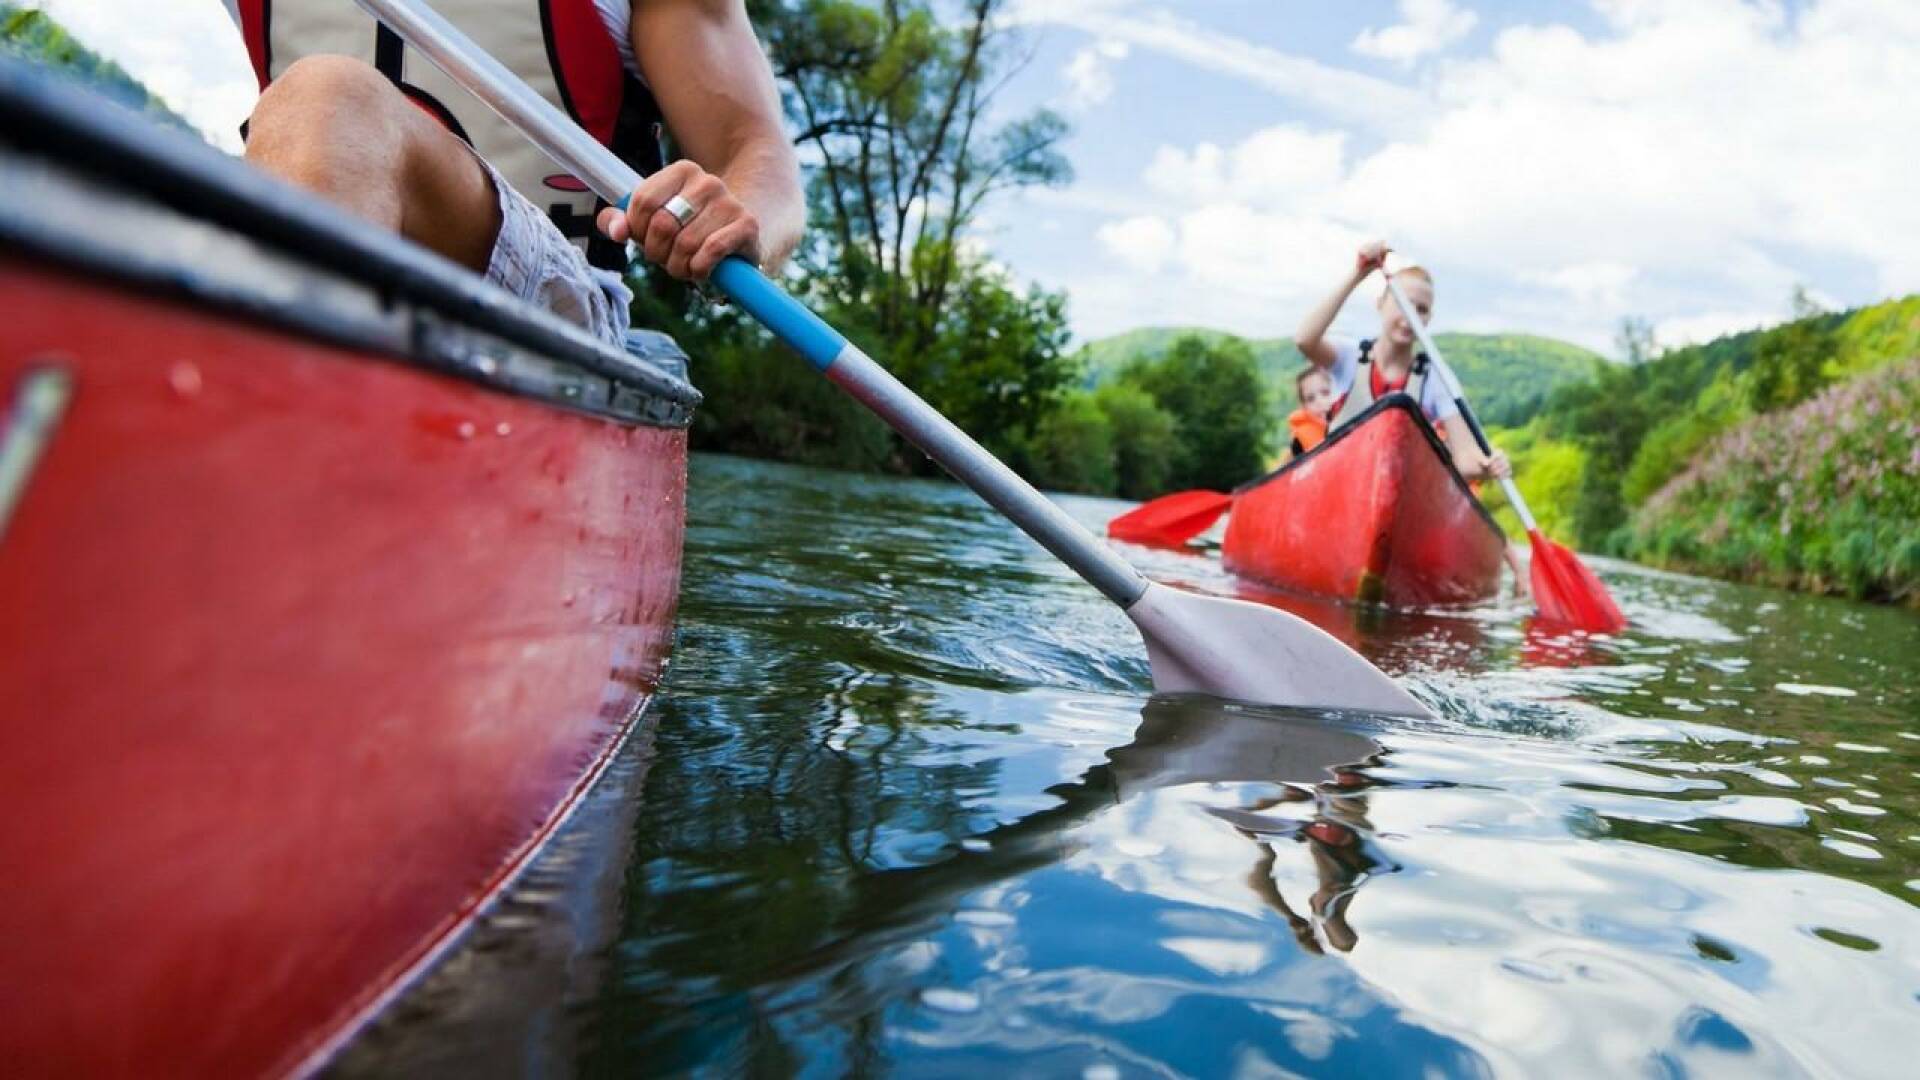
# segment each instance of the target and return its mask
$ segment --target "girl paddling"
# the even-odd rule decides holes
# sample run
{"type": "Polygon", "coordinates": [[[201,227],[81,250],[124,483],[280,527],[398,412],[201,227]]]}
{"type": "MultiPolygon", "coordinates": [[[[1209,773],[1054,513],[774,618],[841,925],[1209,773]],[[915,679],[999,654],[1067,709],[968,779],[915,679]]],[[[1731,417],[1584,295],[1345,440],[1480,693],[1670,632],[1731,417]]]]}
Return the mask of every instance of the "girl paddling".
{"type": "MultiPolygon", "coordinates": [[[[1374,339],[1359,342],[1327,335],[1328,328],[1357,287],[1376,269],[1383,269],[1388,247],[1381,241],[1371,241],[1357,251],[1354,269],[1334,292],[1306,316],[1295,335],[1296,346],[1309,363],[1328,372],[1336,394],[1345,398],[1335,410],[1330,428],[1337,429],[1387,392],[1404,392],[1417,398],[1424,414],[1445,439],[1456,469],[1468,480],[1511,476],[1511,467],[1503,452],[1483,455],[1439,378],[1426,378],[1424,357],[1417,354],[1415,331],[1384,289],[1376,303],[1381,329],[1374,339]]],[[[1429,272],[1415,266],[1401,269],[1395,277],[1424,322],[1429,321],[1435,292],[1429,272]]]]}
{"type": "MultiPolygon", "coordinates": [[[[1455,468],[1467,481],[1511,477],[1511,466],[1504,453],[1483,454],[1439,377],[1428,379],[1426,356],[1417,353],[1415,330],[1385,288],[1375,303],[1381,326],[1375,339],[1360,341],[1327,336],[1328,329],[1351,295],[1376,268],[1384,273],[1388,245],[1372,240],[1357,250],[1354,267],[1337,289],[1306,316],[1295,335],[1295,345],[1312,366],[1327,372],[1340,401],[1334,408],[1329,430],[1337,430],[1387,393],[1402,392],[1417,399],[1425,417],[1443,436],[1455,468]]],[[[1411,266],[1399,270],[1394,277],[1424,324],[1430,321],[1434,292],[1432,277],[1423,267],[1411,266]]],[[[1515,573],[1515,593],[1524,593],[1526,578],[1516,548],[1509,544],[1506,558],[1515,573]]]]}

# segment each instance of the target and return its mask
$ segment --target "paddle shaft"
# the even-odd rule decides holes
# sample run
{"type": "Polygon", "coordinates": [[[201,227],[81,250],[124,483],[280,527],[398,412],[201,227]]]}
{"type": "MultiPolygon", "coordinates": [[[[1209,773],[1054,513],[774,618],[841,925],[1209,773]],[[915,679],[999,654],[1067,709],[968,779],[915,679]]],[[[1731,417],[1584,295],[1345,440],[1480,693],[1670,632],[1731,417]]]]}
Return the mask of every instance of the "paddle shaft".
{"type": "MultiPolygon", "coordinates": [[[[724,259],[711,275],[712,284],[820,370],[1122,608],[1131,607],[1147,589],[1148,581],[1119,556],[854,345],[740,257],[724,259]]],[[[411,0],[355,0],[359,4],[610,203],[623,208],[642,177],[434,11],[411,0]]]]}
{"type": "MultiPolygon", "coordinates": [[[[1388,289],[1404,316],[1413,329],[1420,344],[1456,405],[1482,453],[1490,457],[1494,452],[1477,418],[1466,400],[1464,390],[1429,334],[1420,316],[1393,278],[1382,267],[1382,271],[1388,289]]],[[[1524,528],[1530,534],[1537,531],[1536,522],[1510,476],[1498,478],[1504,492],[1524,528]]]]}

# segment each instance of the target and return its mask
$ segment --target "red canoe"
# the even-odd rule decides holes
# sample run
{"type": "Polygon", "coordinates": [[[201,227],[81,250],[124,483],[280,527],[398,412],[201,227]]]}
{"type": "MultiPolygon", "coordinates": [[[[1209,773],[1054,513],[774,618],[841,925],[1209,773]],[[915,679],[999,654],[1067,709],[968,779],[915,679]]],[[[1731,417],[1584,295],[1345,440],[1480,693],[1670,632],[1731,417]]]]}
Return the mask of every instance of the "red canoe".
{"type": "Polygon", "coordinates": [[[1299,592],[1398,607],[1422,607],[1480,601],[1497,592],[1505,541],[1496,524],[1452,466],[1449,456],[1410,397],[1390,394],[1315,449],[1268,476],[1238,489],[1223,544],[1223,564],[1231,572],[1299,592]]]}
{"type": "MultiPolygon", "coordinates": [[[[0,485],[0,941],[0,1059],[17,1075],[256,1076],[312,1070],[435,959],[533,855],[618,749],[664,672],[680,575],[687,424],[698,394],[655,361],[603,347],[400,240],[332,212],[205,147],[7,65],[0,72],[0,485]]],[[[672,361],[672,344],[656,335],[641,352],[672,361]]]]}

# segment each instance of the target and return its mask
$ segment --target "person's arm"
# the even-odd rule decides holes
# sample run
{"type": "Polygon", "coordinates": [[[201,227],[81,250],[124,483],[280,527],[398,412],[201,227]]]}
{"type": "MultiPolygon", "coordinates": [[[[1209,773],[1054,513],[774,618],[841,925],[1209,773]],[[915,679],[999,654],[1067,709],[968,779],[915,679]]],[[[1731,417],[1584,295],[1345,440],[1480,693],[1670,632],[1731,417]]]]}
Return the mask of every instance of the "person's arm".
{"type": "Polygon", "coordinates": [[[1467,480],[1497,479],[1512,475],[1511,465],[1504,453],[1496,449],[1490,457],[1482,453],[1463,416],[1456,412],[1443,418],[1441,422],[1446,432],[1446,442],[1456,470],[1467,480]]]}
{"type": "Polygon", "coordinates": [[[1382,266],[1389,248],[1382,241],[1369,241],[1358,250],[1353,270],[1332,293],[1307,314],[1295,332],[1294,342],[1301,354],[1314,366],[1324,369],[1333,366],[1336,356],[1335,348],[1326,338],[1326,333],[1351,294],[1370,273],[1382,266]]]}
{"type": "Polygon", "coordinates": [[[772,73],[740,0],[633,0],[630,31],[636,59],[660,105],[676,145],[687,156],[645,179],[635,191],[624,218],[609,210],[602,225],[615,240],[639,239],[647,257],[680,278],[704,279],[725,255],[739,254],[774,274],[799,241],[807,217],[797,158],[783,128],[780,100],[772,73]],[[693,205],[696,214],[683,226],[663,208],[677,194],[693,205]]]}

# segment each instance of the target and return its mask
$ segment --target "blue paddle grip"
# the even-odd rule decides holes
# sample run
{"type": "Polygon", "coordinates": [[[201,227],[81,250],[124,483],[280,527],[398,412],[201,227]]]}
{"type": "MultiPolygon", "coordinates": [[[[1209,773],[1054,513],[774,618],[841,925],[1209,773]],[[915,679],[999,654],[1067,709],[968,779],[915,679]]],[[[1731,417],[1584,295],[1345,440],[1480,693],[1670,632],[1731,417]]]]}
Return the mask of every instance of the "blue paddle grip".
{"type": "MultiPolygon", "coordinates": [[[[729,299],[738,304],[823,373],[847,345],[845,338],[813,313],[774,284],[754,266],[738,256],[728,256],[711,274],[710,279],[729,299]]],[[[631,196],[623,196],[614,205],[625,211],[631,196]]]]}
{"type": "Polygon", "coordinates": [[[845,338],[816,315],[773,283],[755,267],[738,256],[728,256],[711,273],[711,280],[724,294],[751,314],[783,341],[795,349],[819,370],[825,371],[848,345],[845,338]]]}

